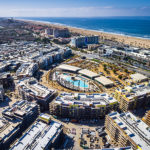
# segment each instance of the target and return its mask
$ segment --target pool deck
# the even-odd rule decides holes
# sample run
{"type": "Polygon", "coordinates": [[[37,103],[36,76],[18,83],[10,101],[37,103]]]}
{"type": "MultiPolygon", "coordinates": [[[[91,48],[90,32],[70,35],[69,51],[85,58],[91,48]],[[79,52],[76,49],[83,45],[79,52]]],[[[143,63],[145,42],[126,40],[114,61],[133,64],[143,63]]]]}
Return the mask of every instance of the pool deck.
{"type": "Polygon", "coordinates": [[[57,79],[56,79],[59,84],[64,87],[68,89],[69,89],[77,91],[90,92],[94,91],[92,92],[96,91],[94,92],[98,91],[98,87],[97,86],[94,82],[87,78],[80,75],[70,73],[62,72],[57,72],[56,74],[57,78],[56,76],[57,79]],[[73,76],[75,79],[74,81],[72,78],[73,76]]]}
{"type": "Polygon", "coordinates": [[[89,85],[86,78],[85,81],[79,77],[76,77],[74,76],[61,74],[60,77],[66,80],[66,81],[70,81],[68,82],[73,83],[74,81],[74,86],[78,87],[79,82],[80,82],[80,86],[79,84],[80,88],[89,88],[89,85]],[[76,80],[72,80],[71,77],[75,77],[75,79],[76,80]],[[84,84],[84,82],[85,82],[85,83],[84,84]]]}

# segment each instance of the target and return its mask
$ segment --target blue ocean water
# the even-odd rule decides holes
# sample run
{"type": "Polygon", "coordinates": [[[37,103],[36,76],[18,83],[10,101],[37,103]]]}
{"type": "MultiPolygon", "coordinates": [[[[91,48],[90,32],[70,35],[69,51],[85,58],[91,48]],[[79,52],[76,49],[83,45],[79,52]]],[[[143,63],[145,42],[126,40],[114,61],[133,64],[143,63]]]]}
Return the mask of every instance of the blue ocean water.
{"type": "Polygon", "coordinates": [[[137,37],[146,38],[150,38],[150,16],[148,17],[104,17],[86,18],[65,18],[55,17],[57,18],[49,17],[30,17],[18,18],[20,19],[33,20],[37,21],[48,22],[54,24],[58,24],[75,27],[92,30],[100,31],[118,34],[122,34],[124,35],[137,37]]]}

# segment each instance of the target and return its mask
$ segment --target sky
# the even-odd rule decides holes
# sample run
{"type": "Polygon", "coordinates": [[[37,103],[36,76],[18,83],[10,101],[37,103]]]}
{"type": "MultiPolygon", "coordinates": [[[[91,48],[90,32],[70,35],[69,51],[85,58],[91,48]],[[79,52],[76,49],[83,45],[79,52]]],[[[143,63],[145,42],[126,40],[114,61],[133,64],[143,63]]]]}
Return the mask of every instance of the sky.
{"type": "Polygon", "coordinates": [[[110,16],[150,16],[150,0],[0,0],[0,17],[91,17],[110,16]]]}

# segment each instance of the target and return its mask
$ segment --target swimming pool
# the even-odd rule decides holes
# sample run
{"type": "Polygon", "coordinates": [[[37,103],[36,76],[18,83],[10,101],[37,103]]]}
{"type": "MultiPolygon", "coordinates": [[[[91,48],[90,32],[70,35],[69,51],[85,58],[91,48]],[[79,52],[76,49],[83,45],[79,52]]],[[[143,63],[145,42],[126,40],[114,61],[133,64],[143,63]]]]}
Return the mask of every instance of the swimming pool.
{"type": "Polygon", "coordinates": [[[78,86],[82,88],[88,88],[89,87],[87,83],[82,80],[72,80],[70,76],[67,76],[65,79],[73,84],[73,85],[78,87],[78,86]]]}

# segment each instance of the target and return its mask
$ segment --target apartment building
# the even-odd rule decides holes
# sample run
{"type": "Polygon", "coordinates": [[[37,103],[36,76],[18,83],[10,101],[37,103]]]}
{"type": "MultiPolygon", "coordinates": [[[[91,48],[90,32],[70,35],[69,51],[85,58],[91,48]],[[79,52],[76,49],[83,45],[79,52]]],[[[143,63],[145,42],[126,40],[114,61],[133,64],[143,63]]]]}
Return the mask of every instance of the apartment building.
{"type": "Polygon", "coordinates": [[[119,106],[122,111],[134,110],[135,109],[142,107],[148,107],[150,104],[150,85],[148,82],[147,84],[137,85],[125,87],[124,89],[118,89],[116,90],[114,98],[115,97],[119,102],[119,106]]]}
{"type": "Polygon", "coordinates": [[[87,46],[89,44],[98,44],[99,42],[99,36],[81,36],[77,37],[73,37],[71,40],[70,45],[73,47],[79,48],[85,46],[87,46]]]}
{"type": "Polygon", "coordinates": [[[98,44],[99,42],[99,36],[94,36],[96,35],[92,36],[87,36],[85,39],[85,43],[86,45],[91,44],[98,44]]]}
{"type": "Polygon", "coordinates": [[[45,30],[45,34],[48,35],[53,35],[53,29],[52,28],[48,28],[46,29],[45,30]]]}
{"type": "Polygon", "coordinates": [[[11,143],[22,133],[21,124],[22,123],[21,120],[17,119],[12,120],[8,120],[3,117],[0,117],[0,149],[3,150],[8,149],[11,143]]]}
{"type": "Polygon", "coordinates": [[[34,78],[26,78],[22,80],[17,84],[17,88],[19,96],[23,99],[30,101],[34,100],[40,105],[40,109],[41,111],[48,110],[49,108],[49,103],[54,99],[56,95],[56,91],[51,89],[49,89],[46,87],[37,82],[38,81],[34,78]]]}
{"type": "Polygon", "coordinates": [[[61,37],[66,38],[70,37],[70,33],[68,29],[69,28],[57,28],[53,29],[53,36],[56,38],[61,37]]]}
{"type": "Polygon", "coordinates": [[[104,118],[104,116],[112,110],[116,110],[118,109],[118,105],[117,100],[105,93],[103,94],[93,94],[89,95],[80,93],[79,94],[63,93],[62,92],[50,105],[50,112],[53,116],[54,115],[64,118],[81,119],[97,119],[104,118]]]}
{"type": "Polygon", "coordinates": [[[37,117],[40,111],[39,106],[34,102],[29,102],[25,100],[23,100],[15,102],[12,106],[7,108],[3,111],[2,112],[2,116],[7,119],[10,120],[18,119],[22,121],[21,125],[22,131],[26,129],[37,117]]]}
{"type": "Polygon", "coordinates": [[[28,77],[32,77],[34,73],[38,70],[38,64],[34,63],[23,63],[18,69],[16,72],[16,76],[19,78],[28,77]]]}
{"type": "Polygon", "coordinates": [[[105,124],[105,128],[106,132],[109,136],[112,141],[118,145],[118,147],[123,147],[130,146],[134,149],[132,150],[149,150],[150,148],[150,129],[143,121],[139,120],[136,116],[129,112],[124,113],[120,114],[118,112],[115,112],[111,113],[106,116],[105,124]]]}
{"type": "Polygon", "coordinates": [[[47,67],[53,64],[54,63],[61,61],[65,58],[69,57],[72,54],[72,50],[69,48],[60,49],[56,47],[52,47],[51,49],[47,50],[43,51],[45,50],[39,52],[39,53],[36,52],[32,54],[29,55],[31,56],[25,57],[26,62],[27,61],[36,62],[38,65],[40,69],[46,68],[47,67]]]}
{"type": "Polygon", "coordinates": [[[39,119],[27,130],[24,134],[13,146],[10,150],[18,150],[18,149],[22,150],[22,149],[26,150],[30,149],[35,150],[47,150],[53,148],[57,148],[61,143],[63,137],[63,133],[62,126],[60,123],[52,121],[48,118],[50,117],[46,114],[41,114],[39,119]],[[45,120],[50,120],[50,121],[50,123],[45,122],[45,120]]]}
{"type": "Polygon", "coordinates": [[[70,46],[78,48],[85,46],[85,37],[79,36],[81,37],[77,37],[71,38],[70,46]]]}
{"type": "Polygon", "coordinates": [[[2,111],[2,117],[0,117],[0,149],[3,150],[8,149],[11,144],[31,125],[31,123],[33,123],[37,117],[39,113],[39,109],[37,104],[32,102],[24,101],[26,100],[20,100],[22,101],[18,101],[12,105],[13,106],[7,108],[2,111]]]}

